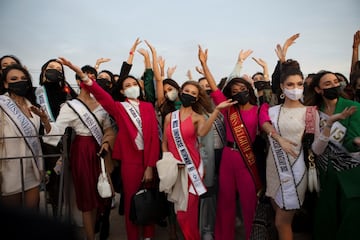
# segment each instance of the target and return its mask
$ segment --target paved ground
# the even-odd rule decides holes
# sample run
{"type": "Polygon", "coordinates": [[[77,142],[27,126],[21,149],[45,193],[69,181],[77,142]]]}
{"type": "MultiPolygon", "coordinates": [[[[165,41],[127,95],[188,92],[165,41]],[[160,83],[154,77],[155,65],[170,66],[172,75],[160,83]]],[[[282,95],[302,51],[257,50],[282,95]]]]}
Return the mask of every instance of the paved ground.
{"type": "MultiPolygon", "coordinates": [[[[117,193],[116,198],[116,207],[111,211],[110,220],[110,235],[108,240],[125,240],[126,238],[125,225],[124,220],[124,216],[119,216],[118,211],[119,195],[117,193]]],[[[153,239],[160,240],[169,240],[168,228],[161,227],[157,225],[156,228],[155,238],[153,239]]],[[[245,239],[244,236],[243,226],[239,222],[235,230],[236,235],[235,239],[240,240],[245,239]]],[[[308,234],[302,233],[295,233],[294,236],[294,240],[309,240],[312,238],[308,234]]],[[[83,240],[84,239],[82,228],[78,227],[79,240],[83,240]]],[[[179,228],[177,228],[177,235],[179,240],[183,240],[181,232],[179,228]]],[[[81,218],[79,214],[76,214],[75,219],[81,225],[81,218]]],[[[43,206],[45,205],[40,205],[43,206]]],[[[98,235],[97,238],[98,240],[98,235]]]]}

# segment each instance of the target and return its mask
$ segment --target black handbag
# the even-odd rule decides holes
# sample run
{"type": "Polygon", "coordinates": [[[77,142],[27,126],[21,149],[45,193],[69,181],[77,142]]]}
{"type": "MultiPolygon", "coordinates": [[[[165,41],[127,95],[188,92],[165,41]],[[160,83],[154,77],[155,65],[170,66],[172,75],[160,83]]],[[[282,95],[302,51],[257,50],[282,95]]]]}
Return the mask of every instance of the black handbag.
{"type": "Polygon", "coordinates": [[[253,223],[251,233],[250,240],[255,240],[259,239],[266,240],[276,240],[278,239],[278,235],[277,230],[275,226],[275,211],[274,211],[269,198],[264,195],[263,195],[259,197],[259,198],[253,223]]]}
{"type": "Polygon", "coordinates": [[[169,207],[168,206],[168,202],[166,196],[164,192],[159,192],[159,188],[151,188],[147,189],[142,187],[139,191],[134,194],[131,200],[130,213],[130,219],[134,224],[139,225],[144,225],[153,224],[158,222],[162,220],[168,216],[169,207]]]}

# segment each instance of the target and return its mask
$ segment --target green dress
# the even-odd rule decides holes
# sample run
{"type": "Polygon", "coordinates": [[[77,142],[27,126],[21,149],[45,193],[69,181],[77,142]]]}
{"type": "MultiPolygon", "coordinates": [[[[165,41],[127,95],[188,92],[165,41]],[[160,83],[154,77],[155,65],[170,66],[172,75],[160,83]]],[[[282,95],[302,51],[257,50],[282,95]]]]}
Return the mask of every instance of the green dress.
{"type": "MultiPolygon", "coordinates": [[[[321,189],[315,212],[315,216],[314,239],[360,239],[360,163],[356,164],[352,163],[351,167],[341,170],[338,166],[344,162],[343,158],[339,157],[341,154],[335,153],[319,156],[326,160],[326,168],[319,168],[320,172],[320,177],[321,189]]],[[[360,136],[360,104],[356,102],[341,98],[339,98],[334,114],[342,112],[347,107],[356,106],[357,110],[353,115],[346,119],[339,121],[346,129],[345,135],[343,137],[342,146],[350,153],[359,152],[359,148],[352,143],[354,138],[360,136]]],[[[326,119],[322,117],[319,124],[323,126],[326,119]]],[[[335,131],[332,127],[331,132],[335,131]]],[[[327,151],[330,146],[328,144],[327,151]]]]}

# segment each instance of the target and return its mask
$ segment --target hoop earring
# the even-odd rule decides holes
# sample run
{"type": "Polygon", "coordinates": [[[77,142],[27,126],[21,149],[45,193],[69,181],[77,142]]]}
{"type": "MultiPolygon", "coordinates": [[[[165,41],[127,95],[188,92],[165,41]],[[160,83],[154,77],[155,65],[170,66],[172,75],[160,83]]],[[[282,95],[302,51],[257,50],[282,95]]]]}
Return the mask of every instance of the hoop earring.
{"type": "Polygon", "coordinates": [[[280,99],[284,99],[285,97],[284,93],[281,93],[280,95],[280,99]]]}

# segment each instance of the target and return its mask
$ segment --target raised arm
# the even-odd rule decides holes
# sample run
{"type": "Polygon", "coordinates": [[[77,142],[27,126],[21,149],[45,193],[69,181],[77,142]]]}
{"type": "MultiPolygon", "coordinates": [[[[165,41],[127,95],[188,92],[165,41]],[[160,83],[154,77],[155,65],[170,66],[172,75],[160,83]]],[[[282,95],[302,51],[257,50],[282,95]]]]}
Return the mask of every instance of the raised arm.
{"type": "Polygon", "coordinates": [[[165,99],[162,81],[163,81],[163,76],[161,73],[159,65],[162,63],[162,68],[164,68],[165,61],[161,58],[159,62],[157,55],[157,52],[154,46],[152,46],[149,42],[145,40],[145,42],[151,51],[152,55],[153,68],[154,76],[156,83],[156,91],[157,105],[159,106],[163,103],[165,99]]]}
{"type": "Polygon", "coordinates": [[[155,88],[153,78],[154,80],[154,74],[153,72],[149,54],[148,51],[142,48],[137,51],[144,57],[144,59],[145,69],[143,77],[144,77],[144,87],[146,99],[146,101],[150,102],[154,104],[156,100],[155,95],[155,88]]]}
{"type": "Polygon", "coordinates": [[[172,76],[174,73],[177,67],[176,65],[172,67],[168,67],[167,72],[167,78],[172,78],[172,76]]]}
{"type": "Polygon", "coordinates": [[[132,65],[133,61],[134,55],[136,51],[137,46],[141,43],[141,40],[138,38],[137,38],[131,48],[129,52],[129,57],[128,55],[127,63],[130,65],[132,65]]]}
{"type": "Polygon", "coordinates": [[[202,115],[198,115],[199,117],[199,121],[197,129],[197,135],[201,137],[207,135],[210,130],[211,129],[212,129],[214,121],[215,121],[220,111],[224,110],[237,103],[237,101],[232,101],[232,99],[227,99],[229,100],[226,100],[217,105],[213,112],[211,114],[208,119],[205,120],[205,117],[202,115]]]}
{"type": "Polygon", "coordinates": [[[231,79],[236,77],[240,77],[241,72],[243,63],[253,52],[253,50],[249,49],[245,51],[243,50],[241,50],[238,56],[238,57],[237,61],[233,70],[230,74],[228,78],[228,80],[232,80],[231,79]]]}
{"type": "Polygon", "coordinates": [[[121,67],[121,69],[119,75],[119,79],[120,81],[125,79],[129,74],[131,69],[134,56],[137,47],[141,42],[138,37],[130,49],[129,53],[129,57],[128,57],[127,61],[124,61],[121,67]]]}
{"type": "Polygon", "coordinates": [[[214,78],[209,69],[207,63],[208,51],[207,49],[203,50],[199,44],[198,47],[198,57],[201,64],[204,75],[207,80],[212,91],[216,91],[218,89],[214,78]]]}
{"type": "Polygon", "coordinates": [[[353,45],[352,47],[353,49],[352,54],[351,69],[350,73],[354,72],[355,70],[356,62],[360,60],[359,57],[358,53],[359,49],[360,41],[360,30],[358,30],[354,35],[353,45]]]}
{"type": "Polygon", "coordinates": [[[108,58],[101,58],[97,59],[97,60],[94,67],[96,70],[97,71],[99,71],[99,68],[100,64],[107,62],[108,62],[112,59],[108,58]]]}

